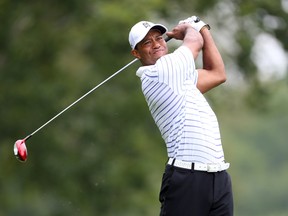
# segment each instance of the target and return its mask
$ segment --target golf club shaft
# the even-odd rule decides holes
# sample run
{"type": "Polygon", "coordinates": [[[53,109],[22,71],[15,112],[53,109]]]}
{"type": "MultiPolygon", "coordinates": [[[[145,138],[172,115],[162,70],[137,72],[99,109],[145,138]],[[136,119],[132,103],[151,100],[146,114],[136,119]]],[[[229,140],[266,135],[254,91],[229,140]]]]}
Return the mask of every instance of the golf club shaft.
{"type": "MultiPolygon", "coordinates": [[[[123,67],[107,78],[100,83],[92,89],[75,101],[68,106],[52,118],[45,123],[40,127],[33,132],[25,138],[24,139],[25,141],[29,139],[36,133],[47,125],[58,117],[66,111],[76,104],[84,98],[90,94],[101,86],[108,81],[121,72],[128,67],[134,63],[139,59],[136,58],[123,67]]],[[[172,38],[168,37],[164,40],[167,42],[172,38]]]]}
{"type": "Polygon", "coordinates": [[[75,101],[68,106],[52,118],[45,123],[40,127],[34,131],[34,132],[27,136],[24,140],[28,140],[30,138],[36,133],[47,125],[58,117],[66,111],[76,104],[84,98],[90,94],[105,83],[121,72],[128,67],[138,60],[137,58],[136,58],[116,72],[104,80],[92,89],[75,101]]]}

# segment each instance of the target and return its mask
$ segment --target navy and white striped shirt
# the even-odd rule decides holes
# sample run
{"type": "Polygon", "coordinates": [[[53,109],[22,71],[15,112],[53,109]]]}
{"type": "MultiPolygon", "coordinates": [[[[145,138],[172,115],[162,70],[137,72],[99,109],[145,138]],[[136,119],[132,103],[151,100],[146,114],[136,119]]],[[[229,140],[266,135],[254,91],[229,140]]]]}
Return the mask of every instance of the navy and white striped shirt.
{"type": "Polygon", "coordinates": [[[191,52],[186,46],[181,46],[172,53],[159,58],[155,65],[147,66],[143,66],[138,69],[136,73],[141,79],[142,85],[142,90],[145,97],[151,113],[154,120],[157,125],[166,144],[168,156],[170,158],[176,158],[184,161],[204,163],[220,163],[224,161],[224,156],[218,123],[217,119],[213,111],[204,97],[196,87],[198,75],[193,57],[191,52]]]}

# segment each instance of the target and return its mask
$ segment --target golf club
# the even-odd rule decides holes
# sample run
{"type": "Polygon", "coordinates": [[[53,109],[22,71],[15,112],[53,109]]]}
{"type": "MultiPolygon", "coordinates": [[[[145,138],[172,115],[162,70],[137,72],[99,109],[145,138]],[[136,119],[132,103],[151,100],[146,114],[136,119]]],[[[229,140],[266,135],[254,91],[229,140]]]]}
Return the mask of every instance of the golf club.
{"type": "MultiPolygon", "coordinates": [[[[26,146],[26,141],[39,131],[66,111],[84,98],[90,94],[101,86],[108,81],[114,77],[128,67],[134,63],[139,59],[136,58],[123,67],[107,78],[92,89],[75,101],[68,106],[56,115],[41,126],[29,135],[22,139],[17,140],[14,145],[14,154],[19,161],[24,162],[27,160],[28,152],[26,146]]],[[[167,37],[165,40],[167,42],[172,38],[167,37]]]]}

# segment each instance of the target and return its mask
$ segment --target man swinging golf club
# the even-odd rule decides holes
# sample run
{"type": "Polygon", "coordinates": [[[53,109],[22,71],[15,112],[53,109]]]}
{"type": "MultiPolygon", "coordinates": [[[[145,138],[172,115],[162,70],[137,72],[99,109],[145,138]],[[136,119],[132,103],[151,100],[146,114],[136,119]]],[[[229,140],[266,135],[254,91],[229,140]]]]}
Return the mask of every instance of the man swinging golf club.
{"type": "Polygon", "coordinates": [[[141,21],[133,26],[129,35],[129,41],[132,48],[132,54],[137,58],[132,61],[96,86],[64,109],[25,138],[14,142],[14,154],[21,161],[27,161],[27,149],[25,143],[31,137],[84,98],[139,59],[143,65],[136,71],[142,82],[142,89],[152,115],[165,141],[168,155],[168,161],[163,178],[160,194],[161,210],[160,216],[187,216],[195,215],[199,216],[212,215],[218,216],[223,215],[233,215],[233,200],[230,176],[225,170],[229,168],[229,164],[225,162],[217,118],[202,94],[221,84],[226,80],[224,63],[209,31],[210,27],[197,17],[193,16],[180,22],[170,33],[165,26],[145,21],[141,21]],[[183,41],[182,45],[175,51],[169,55],[166,42],[163,37],[164,32],[168,37],[183,41]],[[203,68],[196,70],[194,61],[201,50],[203,54],[203,68]]]}
{"type": "Polygon", "coordinates": [[[142,65],[136,73],[140,78],[142,85],[142,90],[153,118],[159,129],[167,147],[168,161],[163,176],[159,199],[161,203],[161,216],[218,216],[222,215],[229,216],[233,215],[233,199],[230,175],[226,171],[230,164],[225,162],[217,118],[203,95],[204,93],[225,82],[226,78],[224,64],[220,54],[209,31],[210,27],[197,17],[193,16],[180,22],[171,32],[167,32],[167,28],[160,24],[156,24],[146,21],[139,22],[132,27],[128,37],[132,49],[131,54],[141,61],[142,65]],[[183,41],[181,46],[172,53],[168,54],[167,44],[163,38],[165,32],[168,37],[183,41]],[[203,69],[195,69],[195,59],[202,50],[203,69]]]}

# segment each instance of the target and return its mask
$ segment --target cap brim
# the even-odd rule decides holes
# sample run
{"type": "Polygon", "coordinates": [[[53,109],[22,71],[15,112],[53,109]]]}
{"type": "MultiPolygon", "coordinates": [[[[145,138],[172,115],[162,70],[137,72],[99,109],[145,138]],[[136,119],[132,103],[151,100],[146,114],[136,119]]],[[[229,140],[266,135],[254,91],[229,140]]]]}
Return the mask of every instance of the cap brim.
{"type": "Polygon", "coordinates": [[[149,30],[153,29],[157,29],[158,30],[163,34],[165,34],[167,32],[167,28],[164,26],[160,24],[157,24],[155,25],[149,30]]]}

